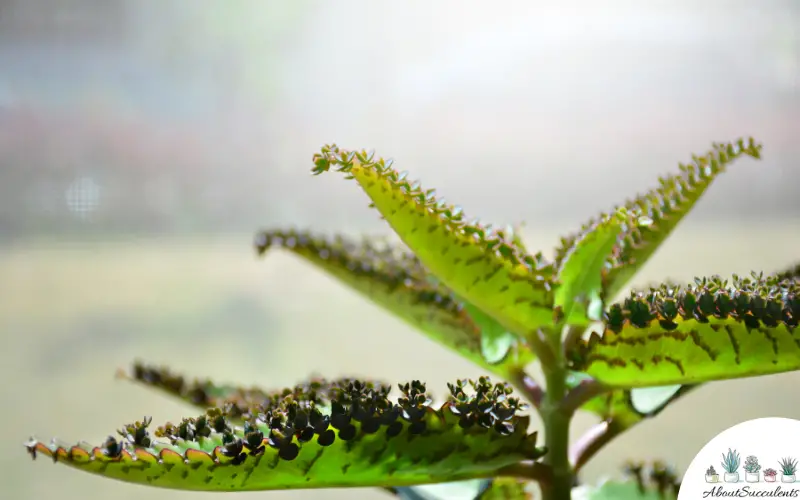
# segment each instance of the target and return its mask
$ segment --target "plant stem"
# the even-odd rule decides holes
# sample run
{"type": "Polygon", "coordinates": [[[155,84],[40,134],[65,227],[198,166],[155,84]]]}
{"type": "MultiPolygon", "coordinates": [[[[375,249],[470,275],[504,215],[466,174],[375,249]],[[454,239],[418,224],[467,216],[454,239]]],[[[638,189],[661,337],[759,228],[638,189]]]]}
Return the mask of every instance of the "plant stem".
{"type": "Polygon", "coordinates": [[[585,464],[601,449],[624,430],[613,420],[601,422],[586,432],[574,446],[570,453],[571,457],[571,461],[576,474],[580,471],[585,464]]]}
{"type": "Polygon", "coordinates": [[[561,408],[564,413],[573,413],[590,400],[610,390],[610,389],[593,379],[587,379],[581,381],[578,385],[568,392],[561,402],[561,408]]]}
{"type": "Polygon", "coordinates": [[[562,401],[567,392],[566,377],[568,372],[563,362],[563,358],[559,355],[558,365],[544,370],[547,385],[547,389],[540,409],[546,433],[545,440],[548,451],[544,458],[544,463],[550,466],[552,474],[552,479],[549,484],[542,484],[542,491],[544,500],[570,500],[573,481],[573,473],[569,458],[569,432],[572,413],[563,411],[562,406],[562,401]]]}
{"type": "Polygon", "coordinates": [[[538,411],[541,405],[544,396],[544,392],[540,385],[531,377],[527,374],[523,368],[515,368],[509,371],[509,381],[532,405],[538,411]]]}

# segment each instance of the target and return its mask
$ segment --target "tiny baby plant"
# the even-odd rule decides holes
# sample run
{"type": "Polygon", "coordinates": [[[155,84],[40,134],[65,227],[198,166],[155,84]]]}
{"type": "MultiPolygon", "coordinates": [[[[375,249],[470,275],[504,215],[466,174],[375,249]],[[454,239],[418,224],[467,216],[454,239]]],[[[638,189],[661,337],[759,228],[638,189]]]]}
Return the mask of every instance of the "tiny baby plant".
{"type": "MultiPolygon", "coordinates": [[[[617,297],[695,205],[716,178],[738,157],[760,158],[761,146],[751,139],[717,145],[659,182],[657,187],[587,222],[578,232],[563,238],[552,259],[528,249],[517,233],[468,220],[464,213],[374,155],[327,146],[313,158],[313,173],[338,172],[358,185],[402,242],[402,246],[366,238],[360,240],[287,229],[264,230],[255,239],[259,254],[280,246],[330,274],[440,344],[480,366],[488,375],[477,380],[460,380],[448,385],[448,396],[438,405],[425,383],[415,380],[392,387],[379,381],[355,379],[313,379],[283,390],[244,388],[186,379],[165,369],[137,363],[127,377],[163,391],[201,409],[194,417],[152,428],[150,418],[130,424],[97,446],[30,440],[28,450],[83,471],[153,487],[211,491],[271,490],[304,488],[375,487],[407,499],[418,485],[476,480],[483,485],[473,498],[528,499],[530,486],[538,485],[545,500],[580,498],[676,498],[676,477],[662,465],[654,466],[647,481],[641,471],[634,481],[581,486],[579,476],[585,465],[614,438],[650,418],[699,385],[716,380],[772,374],[800,369],[798,269],[765,276],[701,277],[684,286],[667,283],[617,297]],[[570,440],[570,423],[577,410],[596,414],[601,422],[581,439],[570,440]],[[642,397],[667,388],[670,397],[645,407],[642,397]],[[539,413],[541,428],[532,430],[527,409],[539,413]],[[544,379],[535,381],[528,368],[537,361],[544,379]]],[[[739,469],[739,454],[732,451],[722,462],[730,475],[739,469]]]]}

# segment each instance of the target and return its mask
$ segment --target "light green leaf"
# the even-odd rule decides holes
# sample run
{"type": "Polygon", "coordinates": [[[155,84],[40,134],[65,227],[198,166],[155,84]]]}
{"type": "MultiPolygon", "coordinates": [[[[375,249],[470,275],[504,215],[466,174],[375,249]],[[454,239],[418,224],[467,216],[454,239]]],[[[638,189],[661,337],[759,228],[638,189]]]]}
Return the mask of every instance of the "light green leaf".
{"type": "MultiPolygon", "coordinates": [[[[283,248],[303,258],[358,292],[363,296],[423,332],[430,338],[493,373],[503,376],[508,376],[507,365],[496,366],[504,361],[512,346],[497,346],[505,339],[499,331],[504,329],[493,319],[464,301],[445,286],[432,278],[417,258],[408,252],[386,243],[365,238],[359,242],[340,235],[332,239],[306,232],[275,230],[260,232],[255,239],[259,255],[274,247],[283,248]],[[486,350],[487,341],[492,349],[486,350]]],[[[525,364],[534,358],[525,344],[514,344],[515,364],[525,364]]]]}
{"type": "MultiPolygon", "coordinates": [[[[746,141],[741,139],[734,143],[714,144],[712,150],[702,157],[694,156],[691,165],[680,165],[680,173],[660,179],[660,186],[623,205],[630,210],[638,210],[652,220],[652,224],[642,227],[632,227],[621,235],[614,260],[606,278],[605,296],[612,300],[628,283],[631,278],[638,272],[683,219],[693,208],[717,176],[724,172],[728,165],[738,158],[744,155],[759,159],[762,147],[751,138],[746,141]]],[[[574,244],[576,236],[562,238],[562,246],[556,251],[557,261],[562,258],[574,244]]]]}
{"type": "Polygon", "coordinates": [[[236,426],[219,408],[193,419],[186,419],[178,425],[168,424],[149,434],[150,419],[127,425],[121,430],[122,440],[110,437],[101,445],[45,443],[32,439],[26,446],[34,458],[41,453],[53,460],[84,471],[127,482],[165,488],[204,491],[234,491],[373,486],[393,487],[491,477],[516,462],[539,459],[545,451],[536,448],[536,433],[527,434],[528,418],[515,415],[521,405],[517,399],[508,397],[509,387],[482,379],[471,386],[460,383],[451,386],[451,396],[441,408],[434,410],[423,383],[415,382],[401,386],[402,396],[393,403],[388,398],[389,389],[355,381],[298,387],[261,408],[251,408],[244,427],[236,426]],[[494,407],[490,413],[477,410],[486,404],[494,407]],[[452,411],[457,403],[463,410],[457,415],[452,411]]]}
{"type": "Polygon", "coordinates": [[[663,287],[646,294],[633,293],[624,303],[613,305],[605,315],[606,328],[602,335],[593,334],[588,341],[583,341],[570,355],[574,369],[584,372],[604,384],[614,387],[638,387],[696,383],[708,381],[778,373],[800,369],[800,334],[797,327],[800,310],[799,284],[795,281],[778,281],[773,277],[754,276],[751,280],[735,277],[731,286],[717,277],[699,280],[683,289],[663,287]]]}
{"type": "Polygon", "coordinates": [[[340,150],[335,146],[328,146],[315,156],[315,173],[320,173],[333,168],[356,180],[370,198],[376,208],[427,269],[456,294],[488,313],[507,329],[523,339],[532,331],[552,322],[552,294],[549,283],[553,273],[552,266],[540,256],[528,256],[509,238],[477,223],[467,223],[459,210],[436,199],[432,190],[423,190],[418,184],[406,181],[404,176],[391,168],[391,162],[375,161],[365,153],[356,153],[340,150]]]}
{"type": "Polygon", "coordinates": [[[593,321],[599,321],[604,308],[602,295],[603,281],[603,274],[619,235],[627,224],[637,224],[625,209],[621,209],[613,216],[609,216],[588,228],[575,242],[559,263],[555,293],[554,306],[561,309],[567,325],[587,326],[593,321]]]}
{"type": "MultiPolygon", "coordinates": [[[[646,419],[655,417],[669,405],[700,385],[693,385],[648,387],[629,389],[616,389],[592,398],[579,409],[594,414],[614,428],[615,434],[619,434],[646,419]]],[[[574,389],[586,376],[582,374],[571,373],[567,380],[569,389],[574,389]]]]}

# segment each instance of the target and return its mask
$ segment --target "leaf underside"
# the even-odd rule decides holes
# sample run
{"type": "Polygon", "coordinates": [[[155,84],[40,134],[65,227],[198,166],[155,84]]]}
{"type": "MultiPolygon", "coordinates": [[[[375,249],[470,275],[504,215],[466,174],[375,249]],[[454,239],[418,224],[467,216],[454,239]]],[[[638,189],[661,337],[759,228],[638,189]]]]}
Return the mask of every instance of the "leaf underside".
{"type": "Polygon", "coordinates": [[[314,173],[319,174],[333,168],[356,180],[391,227],[427,269],[456,294],[483,310],[522,339],[532,330],[552,322],[552,293],[550,285],[554,267],[539,254],[532,256],[527,254],[505,232],[493,230],[476,222],[468,223],[459,209],[448,205],[442,200],[437,200],[432,190],[423,190],[418,183],[405,180],[405,175],[393,170],[390,163],[383,160],[372,161],[372,155],[341,150],[335,146],[327,146],[314,158],[315,164],[314,173]]]}
{"type": "Polygon", "coordinates": [[[634,405],[632,397],[632,390],[617,389],[591,399],[579,409],[595,414],[613,428],[613,432],[617,434],[629,429],[646,419],[655,417],[668,406],[691,391],[697,388],[699,384],[693,385],[684,385],[659,405],[647,411],[643,411],[634,405]]]}
{"type": "MultiPolygon", "coordinates": [[[[693,208],[717,176],[724,172],[728,165],[741,156],[748,156],[756,159],[760,158],[762,146],[751,139],[746,140],[741,139],[733,143],[714,144],[712,150],[703,156],[693,156],[693,162],[687,165],[681,164],[679,173],[659,179],[661,185],[622,205],[630,211],[639,211],[653,221],[645,226],[632,226],[620,235],[613,257],[608,262],[608,269],[605,278],[605,298],[612,299],[623,289],[634,275],[638,272],[683,219],[693,208]]],[[[591,221],[584,226],[580,233],[563,238],[561,245],[556,251],[556,263],[560,262],[579,239],[581,234],[595,222],[591,221]]]]}
{"type": "Polygon", "coordinates": [[[624,303],[611,306],[605,315],[605,330],[602,335],[594,334],[571,352],[572,367],[611,387],[639,387],[697,383],[708,381],[771,374],[800,369],[800,336],[797,329],[800,307],[797,282],[753,275],[752,279],[735,277],[731,286],[717,277],[699,280],[684,288],[663,287],[644,294],[633,292],[624,303]]]}
{"type": "MultiPolygon", "coordinates": [[[[462,356],[492,372],[506,375],[502,368],[494,366],[503,359],[487,359],[482,350],[482,332],[490,329],[484,318],[479,322],[466,311],[464,303],[443,285],[431,279],[429,274],[415,256],[385,243],[363,239],[360,243],[339,235],[332,239],[302,231],[286,230],[274,230],[260,232],[256,238],[257,251],[262,255],[271,247],[280,247],[298,255],[326,272],[394,315],[420,330],[433,340],[453,350],[462,356]]],[[[515,363],[524,364],[532,360],[532,355],[521,344],[516,352],[515,363]]]]}
{"type": "Polygon", "coordinates": [[[216,407],[195,418],[185,419],[178,425],[166,424],[150,435],[148,419],[127,425],[120,431],[121,441],[110,436],[103,445],[44,443],[33,439],[26,445],[34,458],[39,454],[84,471],[132,483],[183,490],[232,491],[371,486],[401,486],[495,476],[502,468],[520,461],[539,459],[545,451],[536,447],[536,433],[527,434],[528,418],[516,415],[522,404],[510,396],[510,388],[482,378],[477,382],[451,384],[448,401],[435,410],[423,384],[415,382],[401,386],[402,395],[395,404],[388,399],[389,388],[356,381],[304,385],[288,391],[284,398],[271,400],[263,406],[249,408],[241,428],[216,407]]]}

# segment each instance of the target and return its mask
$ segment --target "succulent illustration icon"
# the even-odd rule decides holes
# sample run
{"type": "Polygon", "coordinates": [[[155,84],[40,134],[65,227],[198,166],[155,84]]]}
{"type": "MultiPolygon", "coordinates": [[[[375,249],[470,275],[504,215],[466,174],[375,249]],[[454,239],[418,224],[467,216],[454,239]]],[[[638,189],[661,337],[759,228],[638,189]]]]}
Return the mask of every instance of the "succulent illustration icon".
{"type": "Polygon", "coordinates": [[[758,459],[755,455],[751,455],[746,458],[744,465],[745,475],[745,480],[748,482],[759,482],[760,478],[759,472],[762,466],[758,463],[758,459]]]}
{"type": "Polygon", "coordinates": [[[764,478],[766,482],[775,482],[777,477],[778,471],[772,468],[768,468],[764,470],[764,478]]]}
{"type": "Polygon", "coordinates": [[[795,482],[796,478],[796,473],[798,465],[798,461],[794,458],[788,457],[789,458],[784,458],[779,461],[779,465],[781,469],[782,473],[781,481],[785,483],[791,483],[795,482]]]}
{"type": "Polygon", "coordinates": [[[705,477],[707,483],[715,483],[719,482],[719,475],[715,469],[713,465],[707,469],[705,477]]]}
{"type": "Polygon", "coordinates": [[[724,482],[734,483],[739,481],[739,475],[738,470],[741,464],[741,458],[738,452],[729,448],[728,453],[723,453],[721,465],[725,472],[724,477],[724,482]]]}

